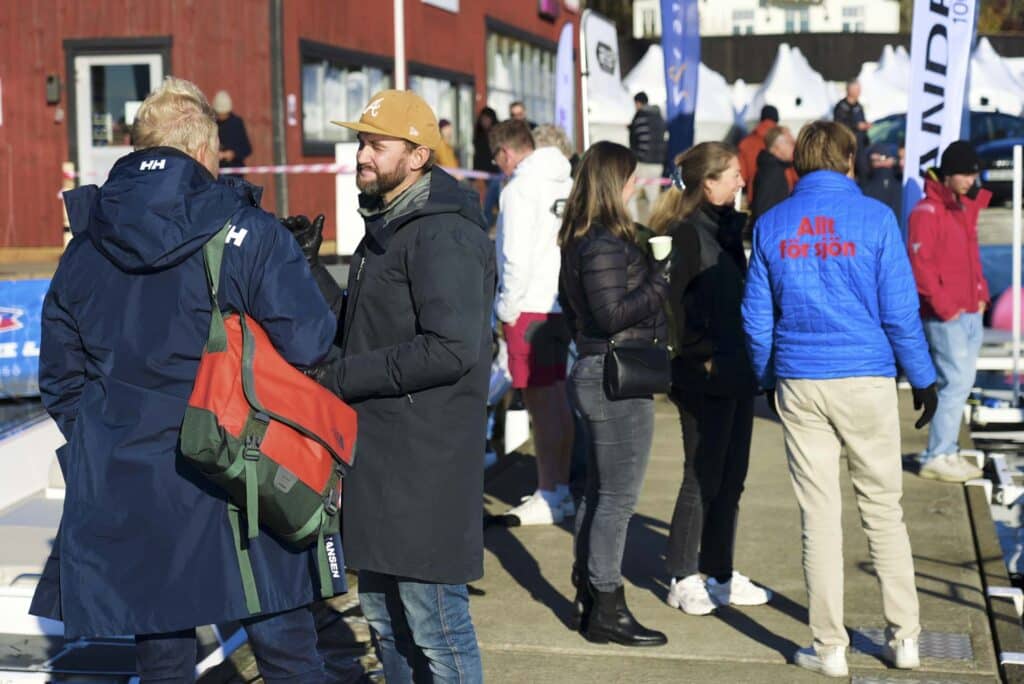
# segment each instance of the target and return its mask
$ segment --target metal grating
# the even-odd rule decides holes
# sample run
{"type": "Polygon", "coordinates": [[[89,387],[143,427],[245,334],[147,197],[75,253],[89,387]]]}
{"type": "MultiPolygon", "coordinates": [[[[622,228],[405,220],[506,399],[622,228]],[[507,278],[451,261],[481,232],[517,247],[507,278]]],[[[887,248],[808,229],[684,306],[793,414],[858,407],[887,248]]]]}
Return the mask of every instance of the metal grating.
{"type": "MultiPolygon", "coordinates": [[[[920,655],[923,657],[952,660],[975,660],[969,635],[960,633],[951,633],[927,631],[923,630],[919,636],[920,644],[920,655]]],[[[885,642],[885,630],[878,628],[857,628],[853,630],[851,648],[854,651],[873,656],[881,656],[883,646],[885,642]]]]}

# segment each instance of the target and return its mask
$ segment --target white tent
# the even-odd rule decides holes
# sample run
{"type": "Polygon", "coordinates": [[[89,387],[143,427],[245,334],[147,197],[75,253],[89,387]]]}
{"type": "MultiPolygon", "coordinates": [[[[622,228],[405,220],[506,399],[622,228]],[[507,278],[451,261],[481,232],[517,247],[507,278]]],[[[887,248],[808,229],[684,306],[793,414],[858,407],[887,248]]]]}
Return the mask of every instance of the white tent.
{"type": "Polygon", "coordinates": [[[764,82],[756,92],[747,109],[745,118],[749,120],[757,116],[765,104],[774,105],[779,111],[781,124],[786,125],[795,131],[809,121],[825,117],[831,113],[834,103],[833,94],[820,74],[811,67],[798,48],[792,48],[784,42],[779,47],[776,58],[764,82]]]}
{"type": "MultiPolygon", "coordinates": [[[[699,69],[695,122],[695,141],[722,140],[735,122],[732,91],[723,76],[701,63],[699,69]]],[[[644,90],[648,96],[650,103],[658,106],[665,114],[667,98],[665,86],[664,55],[660,44],[652,44],[642,58],[623,80],[626,89],[633,94],[644,90]]]]}
{"type": "Polygon", "coordinates": [[[971,59],[970,82],[970,110],[998,111],[1018,116],[1024,109],[1024,86],[1010,68],[996,52],[987,38],[982,38],[976,47],[971,59]]]}
{"type": "Polygon", "coordinates": [[[895,49],[890,45],[886,45],[883,49],[882,55],[878,63],[869,62],[864,64],[858,77],[862,89],[861,102],[869,121],[873,121],[892,114],[904,113],[908,110],[909,56],[902,47],[895,49]]]}

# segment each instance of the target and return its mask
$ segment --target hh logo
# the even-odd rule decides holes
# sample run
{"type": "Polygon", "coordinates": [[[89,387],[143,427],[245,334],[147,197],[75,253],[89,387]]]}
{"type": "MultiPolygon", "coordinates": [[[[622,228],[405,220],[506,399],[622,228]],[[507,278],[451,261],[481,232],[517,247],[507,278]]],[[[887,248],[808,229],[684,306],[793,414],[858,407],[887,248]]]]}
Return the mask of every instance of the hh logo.
{"type": "Polygon", "coordinates": [[[21,321],[21,317],[25,315],[25,310],[18,308],[4,307],[0,307],[0,333],[18,330],[24,327],[21,321]]]}
{"type": "Polygon", "coordinates": [[[149,160],[141,162],[140,167],[140,171],[165,170],[166,159],[160,159],[158,160],[149,160]]]}
{"type": "Polygon", "coordinates": [[[365,117],[366,113],[375,118],[378,116],[382,103],[382,99],[378,98],[372,102],[364,109],[362,113],[365,117]]]}
{"type": "Polygon", "coordinates": [[[233,244],[236,246],[240,247],[247,234],[247,229],[236,227],[238,226],[230,225],[228,234],[225,239],[225,244],[233,244]]]}

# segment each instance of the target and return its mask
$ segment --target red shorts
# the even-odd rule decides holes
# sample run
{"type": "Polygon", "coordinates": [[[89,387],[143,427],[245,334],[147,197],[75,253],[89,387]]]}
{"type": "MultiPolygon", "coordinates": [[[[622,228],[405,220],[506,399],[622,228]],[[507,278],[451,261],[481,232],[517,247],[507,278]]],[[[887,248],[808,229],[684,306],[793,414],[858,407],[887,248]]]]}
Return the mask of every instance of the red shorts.
{"type": "Polygon", "coordinates": [[[542,313],[521,313],[514,325],[504,324],[504,334],[508,348],[509,364],[513,387],[518,388],[547,386],[565,380],[570,336],[562,315],[542,313]]]}

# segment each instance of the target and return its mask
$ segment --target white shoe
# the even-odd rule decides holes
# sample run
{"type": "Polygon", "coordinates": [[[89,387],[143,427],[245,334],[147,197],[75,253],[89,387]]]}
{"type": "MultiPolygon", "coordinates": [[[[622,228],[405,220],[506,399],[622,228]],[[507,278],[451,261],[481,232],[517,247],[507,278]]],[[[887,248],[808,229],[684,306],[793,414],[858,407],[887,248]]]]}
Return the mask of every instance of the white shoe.
{"type": "Polygon", "coordinates": [[[755,584],[747,577],[734,570],[731,579],[724,583],[720,583],[712,577],[707,578],[707,591],[716,605],[742,605],[747,606],[762,605],[768,602],[772,596],[772,592],[755,584]]]}
{"type": "Polygon", "coordinates": [[[672,579],[667,600],[668,605],[690,615],[706,615],[713,612],[715,605],[709,594],[703,578],[698,574],[693,574],[679,581],[672,579]]]}
{"type": "Polygon", "coordinates": [[[952,453],[935,456],[921,465],[919,475],[924,478],[956,483],[962,483],[982,476],[982,470],[972,465],[965,459],[958,454],[952,453]]]}
{"type": "Polygon", "coordinates": [[[817,652],[813,646],[798,649],[794,655],[793,663],[801,667],[831,677],[847,677],[849,673],[846,658],[846,649],[842,647],[835,647],[823,648],[821,653],[817,652]]]}
{"type": "Polygon", "coordinates": [[[914,669],[920,667],[919,646],[919,641],[915,638],[909,638],[901,640],[887,643],[883,646],[883,658],[893,664],[893,666],[899,669],[914,669]]]}
{"type": "Polygon", "coordinates": [[[552,506],[538,490],[531,495],[523,498],[522,503],[506,512],[503,516],[507,518],[509,526],[548,525],[560,523],[565,518],[561,504],[552,506]]]}

